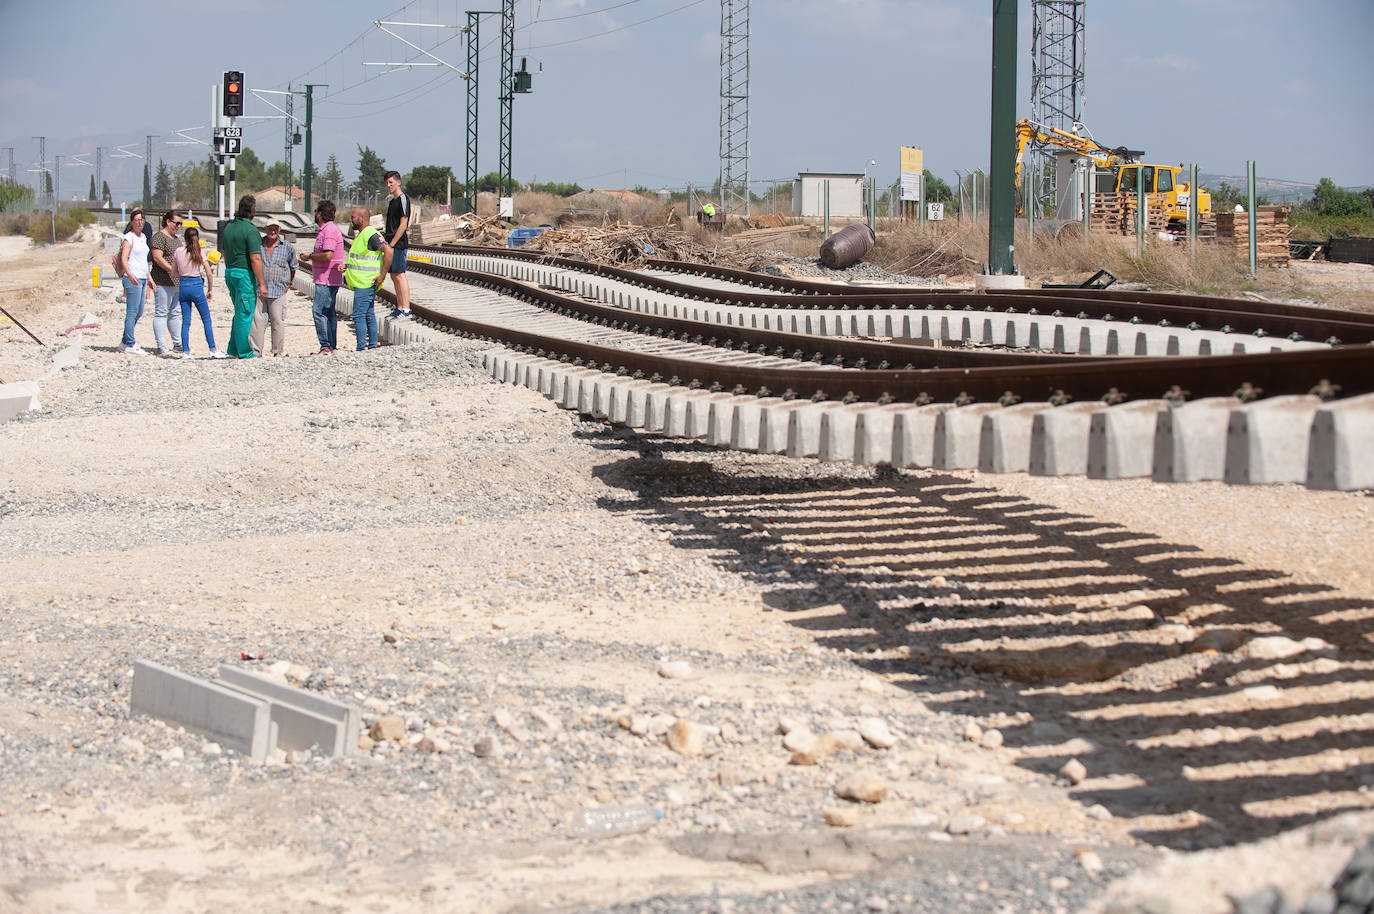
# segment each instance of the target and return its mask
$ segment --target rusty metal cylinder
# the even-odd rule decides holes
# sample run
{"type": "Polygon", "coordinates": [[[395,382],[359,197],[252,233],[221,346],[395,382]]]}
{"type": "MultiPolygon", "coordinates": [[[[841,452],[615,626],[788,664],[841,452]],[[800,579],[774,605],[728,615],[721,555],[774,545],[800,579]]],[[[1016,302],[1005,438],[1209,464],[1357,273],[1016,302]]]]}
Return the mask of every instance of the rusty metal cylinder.
{"type": "Polygon", "coordinates": [[[835,269],[847,267],[856,262],[871,249],[875,241],[875,234],[867,224],[857,223],[845,227],[824,241],[820,248],[820,259],[825,266],[835,269]]]}

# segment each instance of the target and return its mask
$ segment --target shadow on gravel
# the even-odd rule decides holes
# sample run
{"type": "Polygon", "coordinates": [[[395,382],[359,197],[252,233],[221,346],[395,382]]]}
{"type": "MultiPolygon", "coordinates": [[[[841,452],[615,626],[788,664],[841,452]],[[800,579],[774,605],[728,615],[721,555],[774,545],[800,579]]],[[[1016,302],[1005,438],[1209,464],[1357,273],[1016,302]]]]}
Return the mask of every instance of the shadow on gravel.
{"type": "Polygon", "coordinates": [[[627,451],[626,458],[600,467],[598,477],[636,497],[604,500],[606,510],[633,512],[666,529],[679,547],[709,550],[718,562],[764,585],[767,605],[782,612],[834,608],[794,620],[832,650],[852,652],[856,664],[918,693],[932,709],[977,717],[998,727],[1024,767],[1054,776],[1068,759],[1078,757],[1089,773],[1073,796],[1134,820],[1140,839],[1185,850],[1251,840],[1374,803],[1374,653],[1364,632],[1373,602],[1345,599],[1331,587],[1299,583],[1281,570],[1242,568],[1239,561],[1000,493],[938,471],[906,473],[807,462],[794,474],[773,476],[772,463],[695,444],[606,431],[586,434],[599,449],[627,451]]]}

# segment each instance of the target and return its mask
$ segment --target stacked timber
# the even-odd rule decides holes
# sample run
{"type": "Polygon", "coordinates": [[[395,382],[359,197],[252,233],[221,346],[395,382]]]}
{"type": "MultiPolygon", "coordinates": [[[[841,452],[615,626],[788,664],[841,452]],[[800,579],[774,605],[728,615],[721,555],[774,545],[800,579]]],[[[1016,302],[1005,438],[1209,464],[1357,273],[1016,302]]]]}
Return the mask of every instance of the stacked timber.
{"type": "Polygon", "coordinates": [[[409,239],[415,243],[432,245],[453,242],[457,240],[458,234],[458,221],[453,219],[443,219],[417,224],[408,228],[409,239]]]}
{"type": "MultiPolygon", "coordinates": [[[[1128,193],[1114,194],[1099,193],[1092,196],[1091,228],[1095,232],[1104,232],[1109,234],[1134,235],[1136,231],[1136,195],[1128,193]]],[[[1147,234],[1156,234],[1167,229],[1167,218],[1164,211],[1164,201],[1161,196],[1153,199],[1147,198],[1147,234]]]]}
{"type": "Polygon", "coordinates": [[[750,216],[745,218],[745,222],[754,229],[778,228],[788,225],[788,217],[782,214],[762,214],[750,216]]]}
{"type": "Polygon", "coordinates": [[[469,212],[443,220],[437,220],[417,226],[410,230],[410,241],[419,244],[449,244],[506,246],[509,229],[504,219],[496,215],[482,216],[469,212]]]}
{"type": "MultiPolygon", "coordinates": [[[[1288,215],[1292,207],[1269,205],[1256,208],[1257,256],[1259,265],[1288,267],[1290,260],[1288,215]]],[[[1214,213],[1216,225],[1216,243],[1224,249],[1233,248],[1239,259],[1248,260],[1249,242],[1249,227],[1248,214],[1241,212],[1214,213]]]]}

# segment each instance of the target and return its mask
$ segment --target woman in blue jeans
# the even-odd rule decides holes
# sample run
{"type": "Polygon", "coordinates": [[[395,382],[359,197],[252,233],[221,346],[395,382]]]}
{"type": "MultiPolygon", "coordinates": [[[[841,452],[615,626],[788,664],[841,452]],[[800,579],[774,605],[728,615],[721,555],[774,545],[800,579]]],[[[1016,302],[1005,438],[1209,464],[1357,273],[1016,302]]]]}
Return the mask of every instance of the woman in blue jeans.
{"type": "Polygon", "coordinates": [[[213,280],[202,253],[198,229],[194,227],[187,227],[184,233],[184,245],[174,251],[174,265],[179,277],[179,300],[182,313],[181,334],[182,359],[192,359],[189,341],[192,305],[199,312],[211,358],[223,359],[225,355],[216,348],[207,299],[213,295],[213,280]]]}
{"type": "Polygon", "coordinates": [[[128,354],[143,355],[147,352],[136,344],[134,333],[137,322],[142,316],[145,300],[151,297],[149,286],[149,246],[144,233],[144,215],[141,209],[135,209],[122,238],[119,259],[119,270],[125,294],[126,312],[120,349],[128,354]]]}

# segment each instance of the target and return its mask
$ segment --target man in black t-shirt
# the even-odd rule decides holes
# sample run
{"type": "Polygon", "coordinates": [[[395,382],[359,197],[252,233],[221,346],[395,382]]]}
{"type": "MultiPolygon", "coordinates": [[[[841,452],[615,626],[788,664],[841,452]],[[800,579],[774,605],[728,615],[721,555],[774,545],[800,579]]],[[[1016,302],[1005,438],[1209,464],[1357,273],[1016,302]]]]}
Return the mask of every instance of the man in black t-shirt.
{"type": "Polygon", "coordinates": [[[384,234],[393,251],[389,274],[392,280],[398,307],[392,318],[411,318],[409,284],[405,274],[408,249],[408,229],[411,213],[411,205],[407,195],[403,193],[399,173],[393,170],[386,173],[384,179],[390,198],[385,219],[384,234]]]}

